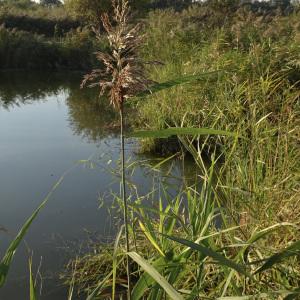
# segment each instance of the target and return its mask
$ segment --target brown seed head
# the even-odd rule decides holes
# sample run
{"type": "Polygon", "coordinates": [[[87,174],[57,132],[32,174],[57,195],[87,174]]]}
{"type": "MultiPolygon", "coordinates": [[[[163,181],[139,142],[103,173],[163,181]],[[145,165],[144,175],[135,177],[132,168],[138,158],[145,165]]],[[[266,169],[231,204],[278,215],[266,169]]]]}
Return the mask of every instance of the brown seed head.
{"type": "MultiPolygon", "coordinates": [[[[130,11],[128,1],[124,0],[117,1],[113,0],[114,15],[113,20],[113,26],[107,13],[102,15],[103,26],[106,32],[110,47],[110,53],[105,53],[98,51],[95,53],[98,60],[104,65],[103,69],[95,69],[89,74],[85,75],[81,85],[82,87],[89,83],[88,86],[91,87],[100,86],[100,96],[108,91],[111,104],[118,110],[126,99],[134,96],[138,93],[145,90],[154,81],[148,80],[145,74],[144,63],[138,58],[138,50],[141,44],[142,39],[139,25],[132,27],[129,25],[128,18],[130,11]]],[[[98,38],[101,36],[98,30],[94,30],[98,38]]]]}

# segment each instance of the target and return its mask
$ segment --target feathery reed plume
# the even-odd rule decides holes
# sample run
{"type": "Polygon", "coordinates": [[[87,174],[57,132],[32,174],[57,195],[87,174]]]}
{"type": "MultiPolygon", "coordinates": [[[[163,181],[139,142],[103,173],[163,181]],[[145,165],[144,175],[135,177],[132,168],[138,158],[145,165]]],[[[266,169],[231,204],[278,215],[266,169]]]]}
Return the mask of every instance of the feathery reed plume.
{"type": "MultiPolygon", "coordinates": [[[[101,19],[105,28],[110,46],[110,53],[104,53],[99,51],[95,53],[98,60],[104,64],[104,69],[95,69],[89,74],[85,75],[81,85],[83,87],[89,82],[89,87],[100,86],[100,96],[108,91],[111,103],[116,109],[120,110],[125,100],[146,89],[150,84],[155,83],[146,77],[143,61],[138,58],[138,49],[141,44],[142,38],[139,30],[141,25],[137,24],[134,28],[129,25],[128,18],[130,11],[128,1],[126,0],[117,1],[113,0],[114,16],[114,27],[107,13],[103,14],[101,19]]],[[[99,31],[95,30],[97,38],[101,38],[99,31]]]]}
{"type": "MultiPolygon", "coordinates": [[[[140,27],[139,24],[133,27],[130,26],[128,20],[130,10],[128,0],[113,0],[112,2],[114,11],[113,24],[106,13],[102,15],[102,20],[104,28],[106,32],[110,47],[110,53],[97,52],[95,53],[98,60],[103,63],[104,69],[95,69],[89,74],[85,75],[81,87],[87,84],[90,87],[100,86],[100,96],[107,92],[110,98],[110,102],[120,113],[121,133],[121,151],[122,173],[122,196],[124,207],[124,216],[126,243],[126,251],[130,252],[129,238],[128,209],[126,193],[125,176],[124,132],[124,104],[125,100],[147,89],[148,85],[154,82],[145,77],[145,71],[143,62],[138,58],[138,49],[141,44],[142,38],[139,31],[140,27]]],[[[130,267],[130,263],[127,255],[128,300],[131,296],[130,267]]],[[[94,29],[97,38],[100,38],[100,32],[94,29]]]]}

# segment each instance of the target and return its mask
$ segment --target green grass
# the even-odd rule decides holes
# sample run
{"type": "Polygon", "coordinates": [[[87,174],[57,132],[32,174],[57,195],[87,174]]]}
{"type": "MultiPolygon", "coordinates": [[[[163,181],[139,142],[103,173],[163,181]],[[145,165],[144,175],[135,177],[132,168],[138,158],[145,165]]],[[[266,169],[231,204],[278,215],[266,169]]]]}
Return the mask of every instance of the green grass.
{"type": "MultiPolygon", "coordinates": [[[[299,12],[286,16],[279,14],[259,14],[245,8],[229,11],[227,18],[216,8],[196,6],[181,12],[169,10],[151,12],[145,23],[145,45],[143,53],[145,60],[159,60],[165,65],[152,67],[148,70],[156,81],[169,83],[174,87],[159,89],[145,99],[136,99],[131,103],[137,112],[136,120],[132,122],[132,126],[146,131],[134,133],[139,137],[148,136],[142,143],[144,150],[152,151],[157,142],[154,138],[185,133],[177,136],[184,154],[191,156],[202,174],[194,184],[190,182],[174,197],[169,197],[164,186],[152,188],[162,190],[161,196],[154,199],[131,194],[131,243],[135,253],[128,253],[135,261],[133,265],[133,288],[132,299],[168,299],[174,291],[186,299],[298,299],[300,272],[299,265],[300,214],[299,181],[299,86],[300,74],[299,61],[300,49],[299,12]],[[177,86],[178,78],[218,71],[215,75],[177,86]],[[201,135],[201,128],[209,128],[211,133],[236,133],[232,135],[201,135]],[[206,156],[210,157],[211,163],[207,166],[206,156]]],[[[108,260],[107,265],[118,266],[115,274],[124,274],[124,239],[120,237],[118,257],[109,255],[117,250],[109,244],[104,252],[80,259],[74,274],[82,274],[75,282],[88,295],[98,283],[90,277],[83,275],[90,262],[100,264],[104,257],[108,260]]],[[[105,289],[97,291],[98,295],[122,286],[122,276],[109,276],[111,268],[104,272],[95,269],[96,274],[106,281],[105,289]]]]}
{"type": "MultiPolygon", "coordinates": [[[[231,217],[227,206],[223,204],[223,194],[215,190],[221,186],[215,180],[216,165],[213,161],[211,166],[202,177],[202,186],[187,186],[174,198],[168,195],[167,187],[161,186],[161,198],[152,195],[139,197],[131,194],[130,210],[131,214],[131,238],[133,253],[128,253],[135,262],[132,266],[133,274],[133,286],[132,299],[161,299],[171,294],[170,299],[177,299],[180,295],[185,299],[193,299],[198,297],[205,299],[217,299],[226,296],[249,296],[249,299],[268,299],[278,299],[279,295],[287,295],[296,289],[300,272],[297,257],[300,253],[299,242],[292,243],[290,238],[295,239],[300,226],[290,222],[275,223],[267,228],[250,220],[242,224],[240,217],[237,221],[231,217]]],[[[68,273],[69,277],[81,291],[89,294],[97,287],[97,283],[105,279],[105,283],[97,290],[97,294],[111,296],[113,288],[122,293],[122,286],[126,281],[126,269],[124,261],[126,255],[124,234],[121,234],[116,245],[99,246],[96,254],[80,258],[72,263],[73,273],[68,273]],[[116,269],[117,278],[113,281],[112,264],[116,269]]],[[[116,197],[117,207],[122,207],[121,199],[116,197]]],[[[295,300],[299,295],[295,294],[295,300]]]]}

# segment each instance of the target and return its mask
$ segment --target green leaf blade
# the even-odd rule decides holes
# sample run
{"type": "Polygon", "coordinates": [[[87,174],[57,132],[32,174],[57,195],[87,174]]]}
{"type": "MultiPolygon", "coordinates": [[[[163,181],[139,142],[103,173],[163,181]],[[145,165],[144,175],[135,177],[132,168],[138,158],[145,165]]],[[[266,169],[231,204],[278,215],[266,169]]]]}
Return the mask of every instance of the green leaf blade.
{"type": "MultiPolygon", "coordinates": [[[[128,255],[148,273],[165,291],[169,296],[171,299],[176,300],[184,300],[184,299],[169,283],[157,270],[139,255],[135,252],[129,252],[128,255]]],[[[135,300],[134,297],[133,300],[135,300]]]]}
{"type": "Polygon", "coordinates": [[[174,127],[170,127],[170,128],[158,130],[146,130],[136,131],[128,135],[129,137],[142,138],[168,138],[172,136],[179,135],[190,135],[194,136],[205,135],[220,135],[225,136],[236,137],[239,135],[236,133],[223,130],[210,129],[206,128],[194,128],[174,127]]]}
{"type": "Polygon", "coordinates": [[[205,73],[193,75],[182,76],[172,80],[167,81],[162,83],[158,83],[153,85],[147,90],[142,92],[135,96],[139,98],[147,96],[176,86],[185,84],[190,83],[201,80],[212,75],[218,74],[223,71],[218,70],[218,71],[207,72],[205,73]]]}
{"type": "Polygon", "coordinates": [[[267,261],[257,270],[256,270],[255,274],[260,273],[266,270],[271,268],[274,265],[280,263],[283,259],[300,254],[300,241],[297,241],[284,250],[280,252],[275,254],[267,259],[267,261]]]}
{"type": "Polygon", "coordinates": [[[252,276],[246,272],[245,267],[232,261],[228,259],[222,255],[208,248],[196,243],[180,238],[164,235],[168,238],[172,240],[204,254],[205,256],[213,258],[213,259],[221,265],[228,267],[235,270],[235,271],[248,277],[252,276]]]}

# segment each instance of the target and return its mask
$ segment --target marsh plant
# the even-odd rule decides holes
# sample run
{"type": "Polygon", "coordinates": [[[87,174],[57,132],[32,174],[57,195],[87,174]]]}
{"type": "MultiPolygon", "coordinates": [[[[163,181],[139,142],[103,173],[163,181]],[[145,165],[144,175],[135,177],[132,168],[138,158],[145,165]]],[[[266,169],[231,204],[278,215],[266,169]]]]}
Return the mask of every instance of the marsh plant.
{"type": "MultiPolygon", "coordinates": [[[[125,101],[143,91],[153,82],[146,77],[143,63],[138,56],[138,50],[141,44],[141,35],[139,29],[139,24],[132,27],[129,23],[129,16],[130,10],[128,0],[113,0],[112,2],[114,13],[113,20],[110,19],[107,13],[103,14],[101,18],[106,33],[110,48],[108,53],[98,51],[95,53],[98,61],[103,65],[103,68],[93,70],[91,73],[86,75],[82,83],[83,88],[86,84],[90,87],[100,87],[100,95],[108,93],[110,100],[110,104],[120,113],[120,121],[122,178],[121,180],[126,242],[126,252],[130,251],[129,241],[128,206],[126,194],[124,139],[124,105],[125,101]]],[[[128,298],[129,300],[131,292],[130,284],[130,264],[127,257],[128,298]]],[[[97,38],[102,39],[99,30],[94,29],[97,38]]]]}

